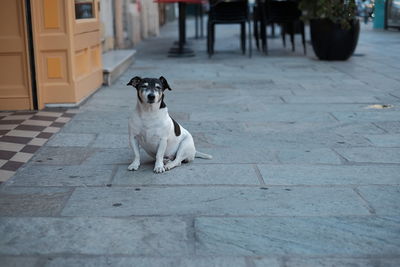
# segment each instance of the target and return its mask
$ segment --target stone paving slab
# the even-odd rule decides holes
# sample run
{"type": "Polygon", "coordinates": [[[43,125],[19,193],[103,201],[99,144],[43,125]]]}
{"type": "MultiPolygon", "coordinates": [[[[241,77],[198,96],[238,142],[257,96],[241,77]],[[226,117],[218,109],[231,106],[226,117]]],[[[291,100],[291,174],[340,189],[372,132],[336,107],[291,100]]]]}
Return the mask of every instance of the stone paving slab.
{"type": "Polygon", "coordinates": [[[201,255],[247,255],[268,256],[272,255],[325,256],[345,256],[370,257],[374,255],[398,255],[400,251],[400,235],[396,234],[400,232],[400,217],[382,217],[357,216],[353,217],[269,217],[247,218],[196,218],[195,222],[196,240],[196,252],[201,255]]]}
{"type": "MultiPolygon", "coordinates": [[[[400,178],[397,174],[397,181],[398,181],[397,185],[387,186],[361,186],[357,188],[362,196],[366,199],[378,215],[400,215],[400,178]]],[[[400,232],[396,233],[400,235],[400,232]]]]}
{"type": "Polygon", "coordinates": [[[82,163],[86,159],[98,150],[90,148],[84,147],[60,147],[62,148],[56,147],[46,146],[41,149],[40,153],[36,154],[30,161],[31,165],[35,164],[36,165],[78,165],[82,163]]]}
{"type": "Polygon", "coordinates": [[[350,162],[371,163],[389,163],[400,164],[400,148],[389,148],[367,147],[353,147],[351,148],[335,148],[335,152],[336,151],[350,162]]]}
{"type": "Polygon", "coordinates": [[[315,149],[283,149],[278,152],[278,157],[281,163],[303,163],[324,164],[340,164],[341,162],[340,158],[335,152],[330,149],[322,148],[315,149]]]}
{"type": "MultiPolygon", "coordinates": [[[[346,112],[350,113],[363,112],[370,111],[367,107],[371,105],[370,103],[325,103],[322,101],[319,103],[286,103],[286,105],[278,104],[268,104],[257,106],[252,105],[248,107],[251,110],[261,110],[266,112],[265,116],[274,116],[277,112],[290,113],[288,112],[295,113],[300,111],[302,112],[311,114],[318,112],[324,113],[331,112],[340,112],[338,113],[346,112]]],[[[324,95],[326,100],[332,98],[332,96],[328,96],[324,95]]],[[[262,99],[262,96],[257,97],[262,99]]],[[[319,123],[324,123],[323,121],[319,123]]],[[[360,121],[356,123],[361,123],[360,121]]],[[[292,97],[295,99],[296,97],[292,97]]],[[[377,102],[373,102],[374,104],[377,102]]],[[[326,123],[330,121],[324,122],[326,123]]]]}
{"type": "Polygon", "coordinates": [[[250,164],[243,164],[239,165],[233,164],[184,164],[182,166],[171,171],[168,171],[160,175],[152,172],[155,164],[151,163],[149,164],[141,165],[138,171],[128,171],[126,165],[117,166],[118,168],[112,182],[113,185],[167,185],[221,185],[225,184],[236,185],[260,185],[254,166],[250,164]]]}
{"type": "Polygon", "coordinates": [[[226,266],[247,267],[246,261],[249,261],[242,257],[184,257],[180,258],[166,257],[114,257],[68,258],[63,258],[59,257],[47,262],[46,267],[58,267],[63,266],[67,267],[72,266],[79,266],[98,267],[105,266],[126,267],[130,266],[139,267],[150,267],[148,266],[157,267],[221,267],[226,266]]]}
{"type": "Polygon", "coordinates": [[[377,184],[386,185],[384,184],[396,185],[400,184],[400,180],[399,176],[400,170],[400,166],[387,166],[383,165],[365,166],[343,166],[321,165],[317,166],[313,165],[257,165],[263,177],[263,179],[267,185],[360,185],[377,184]]]}
{"type": "Polygon", "coordinates": [[[383,134],[381,135],[365,135],[365,136],[373,145],[381,147],[400,147],[400,134],[383,134]]]}
{"type": "Polygon", "coordinates": [[[13,267],[27,267],[38,266],[42,265],[42,261],[38,258],[32,257],[22,257],[0,256],[0,266],[13,267]]]}
{"type": "Polygon", "coordinates": [[[10,187],[8,188],[1,188],[0,193],[0,216],[57,216],[63,208],[66,201],[72,192],[72,190],[67,188],[48,188],[10,187]]]}
{"type": "Polygon", "coordinates": [[[90,145],[93,141],[95,138],[95,134],[89,134],[67,133],[60,133],[55,136],[48,142],[48,146],[61,147],[86,147],[90,145]]]}
{"type": "Polygon", "coordinates": [[[221,138],[225,136],[227,138],[231,137],[234,133],[239,136],[246,132],[247,127],[244,123],[234,122],[195,122],[189,121],[180,124],[185,128],[188,129],[193,136],[196,148],[197,148],[200,142],[206,142],[212,145],[209,147],[214,147],[216,144],[213,143],[216,137],[221,138]]]}
{"type": "Polygon", "coordinates": [[[30,165],[18,172],[13,179],[8,182],[8,185],[17,186],[92,186],[96,185],[101,186],[110,183],[112,177],[114,166],[104,165],[64,166],[63,165],[57,166],[34,166],[30,165]]]}
{"type": "Polygon", "coordinates": [[[392,121],[390,122],[375,122],[375,125],[381,128],[389,133],[398,134],[400,133],[400,122],[398,121],[392,121]]]}
{"type": "MultiPolygon", "coordinates": [[[[318,154],[330,154],[335,157],[334,152],[326,148],[329,147],[369,146],[371,146],[371,142],[366,138],[357,134],[350,134],[344,135],[335,133],[332,127],[315,126],[320,129],[313,129],[311,125],[309,129],[302,128],[307,126],[298,125],[294,126],[292,130],[284,131],[286,127],[282,126],[274,129],[269,129],[263,124],[251,124],[251,128],[246,131],[234,131],[230,133],[205,131],[201,139],[211,145],[210,147],[229,147],[235,144],[235,147],[246,147],[246,149],[259,150],[257,149],[264,148],[266,152],[271,149],[276,151],[280,150],[284,151],[288,148],[289,152],[283,152],[283,157],[287,158],[288,153],[294,158],[299,157],[294,154],[293,150],[308,154],[299,156],[303,160],[312,159],[313,155],[318,154]],[[260,127],[264,130],[257,131],[260,127]]],[[[194,138],[196,145],[198,140],[194,138]]],[[[321,160],[327,160],[327,158],[321,160]]]]}
{"type": "Polygon", "coordinates": [[[275,188],[259,187],[166,187],[157,188],[143,187],[138,189],[132,188],[102,187],[104,188],[77,188],[68,201],[62,213],[63,216],[122,216],[145,215],[226,215],[256,216],[265,215],[289,215],[293,216],[314,215],[364,215],[369,214],[364,202],[351,188],[329,188],[279,187],[275,188]]]}
{"type": "Polygon", "coordinates": [[[310,97],[317,96],[338,97],[336,96],[353,98],[356,97],[365,97],[367,94],[375,98],[375,102],[380,102],[380,97],[388,95],[384,92],[378,91],[368,87],[362,90],[356,89],[351,85],[336,84],[335,82],[328,84],[323,85],[325,86],[317,85],[303,85],[303,90],[294,90],[294,96],[310,97]]]}
{"type": "MultiPolygon", "coordinates": [[[[98,120],[107,121],[112,121],[116,119],[121,120],[128,120],[129,116],[136,104],[136,93],[129,97],[131,98],[133,103],[131,108],[133,109],[129,112],[128,107],[130,106],[121,107],[121,103],[127,104],[126,98],[122,98],[119,102],[115,103],[115,99],[112,100],[112,104],[116,105],[112,111],[97,110],[95,111],[88,110],[84,112],[79,113],[73,118],[77,121],[100,121],[98,120]],[[126,112],[120,112],[124,110],[126,112]]],[[[99,104],[103,107],[105,103],[111,104],[110,98],[109,97],[105,98],[102,98],[101,97],[101,103],[94,103],[97,105],[99,104]]],[[[96,94],[91,102],[95,100],[98,102],[100,101],[100,98],[96,94]]]]}
{"type": "Polygon", "coordinates": [[[74,123],[68,124],[63,128],[63,133],[83,133],[88,134],[105,133],[124,134],[128,134],[127,119],[119,119],[115,118],[109,121],[100,119],[98,120],[80,120],[74,121],[74,123]]]}
{"type": "Polygon", "coordinates": [[[372,122],[393,121],[397,121],[399,116],[398,112],[394,111],[365,111],[361,112],[332,112],[333,116],[342,122],[372,122]]]}
{"type": "Polygon", "coordinates": [[[105,134],[102,133],[98,134],[92,146],[98,148],[129,148],[129,135],[115,134],[105,134]]]}
{"type": "Polygon", "coordinates": [[[296,113],[290,112],[283,113],[278,111],[270,114],[271,115],[265,114],[261,117],[258,112],[254,111],[250,112],[236,112],[226,111],[216,114],[212,111],[209,112],[203,111],[191,115],[191,121],[229,121],[252,122],[291,122],[295,121],[302,122],[337,122],[331,115],[327,113],[305,112],[300,112],[300,111],[296,113]]]}
{"type": "MultiPolygon", "coordinates": [[[[344,136],[376,134],[382,134],[387,132],[371,123],[342,123],[338,122],[334,123],[300,122],[251,122],[239,123],[231,122],[231,125],[240,125],[243,127],[238,130],[260,134],[279,134],[278,136],[282,134],[290,135],[291,134],[310,134],[314,133],[314,136],[323,133],[333,133],[337,135],[344,136]]],[[[211,124],[202,123],[205,129],[209,130],[211,124]]],[[[238,127],[231,129],[236,131],[237,133],[238,127]]],[[[196,124],[191,124],[192,127],[196,124]]],[[[330,135],[331,138],[334,135],[330,135]]]]}
{"type": "MultiPolygon", "coordinates": [[[[129,147],[128,142],[126,148],[93,148],[93,153],[86,158],[83,162],[84,165],[95,165],[95,166],[107,164],[107,165],[120,164],[124,164],[127,166],[132,162],[133,158],[133,153],[129,147]]],[[[141,148],[140,153],[142,163],[147,163],[154,162],[154,159],[152,158],[145,152],[141,148]]]]}
{"type": "Polygon", "coordinates": [[[257,149],[253,147],[232,146],[230,147],[218,147],[203,149],[200,151],[209,154],[213,156],[212,162],[208,162],[211,160],[200,159],[196,159],[189,164],[205,163],[222,164],[231,164],[235,163],[239,164],[260,163],[278,163],[278,160],[276,156],[276,149],[267,149],[263,147],[258,147],[257,149]]]}
{"type": "Polygon", "coordinates": [[[177,122],[181,122],[186,121],[185,118],[180,118],[175,116],[174,114],[179,113],[190,113],[187,116],[189,120],[198,121],[213,121],[218,120],[224,116],[229,114],[224,113],[232,113],[229,115],[243,116],[251,112],[249,106],[248,108],[248,103],[238,104],[231,103],[221,104],[209,103],[209,98],[201,99],[205,97],[199,97],[195,95],[189,95],[180,99],[174,98],[170,102],[166,97],[165,100],[166,104],[169,111],[171,115],[177,122]],[[205,120],[201,120],[197,119],[197,116],[204,116],[210,114],[211,110],[209,109],[210,105],[215,106],[212,111],[214,115],[205,120]],[[192,103],[187,101],[187,98],[193,98],[199,101],[194,107],[192,103]]]}
{"type": "MultiPolygon", "coordinates": [[[[242,105],[244,106],[250,103],[254,105],[269,104],[284,103],[281,97],[279,96],[271,96],[267,95],[261,96],[247,95],[243,94],[236,96],[234,95],[228,98],[226,97],[226,93],[216,96],[209,96],[208,95],[206,104],[223,105],[242,105]]],[[[174,109],[174,105],[170,105],[172,109],[173,107],[174,109]]],[[[169,97],[174,99],[174,96],[169,97]]],[[[171,101],[169,101],[169,103],[174,103],[171,101]]]]}
{"type": "Polygon", "coordinates": [[[148,255],[171,256],[186,255],[194,251],[189,241],[186,222],[176,218],[135,218],[129,219],[99,218],[31,218],[27,220],[23,218],[0,217],[0,255],[35,255],[58,254],[112,255],[116,254],[123,255],[148,255]]]}
{"type": "Polygon", "coordinates": [[[283,97],[286,103],[292,103],[325,103],[376,103],[377,101],[378,100],[374,97],[368,96],[358,96],[354,97],[344,96],[337,96],[326,97],[326,95],[322,96],[285,96],[283,97]]]}
{"type": "Polygon", "coordinates": [[[317,266],[322,267],[335,267],[339,266],[352,267],[374,267],[378,266],[393,267],[398,267],[400,260],[400,258],[396,257],[392,258],[380,258],[376,257],[372,258],[365,257],[367,258],[346,258],[342,257],[334,258],[329,258],[325,257],[321,258],[285,258],[280,261],[281,265],[275,265],[271,264],[271,261],[268,257],[267,259],[263,258],[257,258],[253,260],[255,267],[274,266],[299,267],[317,266]]]}
{"type": "Polygon", "coordinates": [[[365,135],[372,134],[381,134],[385,133],[385,130],[380,128],[374,123],[366,122],[368,123],[362,122],[354,122],[352,123],[346,123],[342,124],[339,126],[334,128],[335,133],[343,135],[354,134],[361,134],[365,135]]]}

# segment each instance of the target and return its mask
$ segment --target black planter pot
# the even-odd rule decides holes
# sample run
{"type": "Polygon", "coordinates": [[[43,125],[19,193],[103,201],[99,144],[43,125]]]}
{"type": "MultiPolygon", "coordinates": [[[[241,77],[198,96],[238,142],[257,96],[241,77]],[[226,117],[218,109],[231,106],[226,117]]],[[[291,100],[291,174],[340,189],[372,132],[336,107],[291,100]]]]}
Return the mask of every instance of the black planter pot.
{"type": "Polygon", "coordinates": [[[327,19],[315,19],[310,21],[311,39],[313,48],[315,53],[319,59],[324,60],[347,60],[353,53],[357,45],[359,34],[360,28],[359,24],[359,20],[356,19],[350,22],[350,29],[343,29],[340,24],[333,23],[333,22],[327,19]]]}

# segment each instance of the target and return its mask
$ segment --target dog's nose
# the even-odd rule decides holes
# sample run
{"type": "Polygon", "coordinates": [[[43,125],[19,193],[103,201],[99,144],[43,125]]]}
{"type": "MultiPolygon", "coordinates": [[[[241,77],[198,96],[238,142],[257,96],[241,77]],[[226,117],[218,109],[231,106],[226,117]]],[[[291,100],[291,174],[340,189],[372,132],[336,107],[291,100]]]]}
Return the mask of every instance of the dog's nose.
{"type": "Polygon", "coordinates": [[[148,97],[149,102],[150,101],[154,101],[155,99],[155,95],[153,94],[149,94],[148,97]]]}

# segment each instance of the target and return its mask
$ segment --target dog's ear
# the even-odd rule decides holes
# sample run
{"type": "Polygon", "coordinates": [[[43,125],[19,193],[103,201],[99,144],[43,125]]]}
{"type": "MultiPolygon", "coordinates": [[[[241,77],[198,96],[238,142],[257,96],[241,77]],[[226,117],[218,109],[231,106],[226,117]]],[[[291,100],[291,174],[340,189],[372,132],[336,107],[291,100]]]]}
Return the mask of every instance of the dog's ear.
{"type": "Polygon", "coordinates": [[[163,92],[165,89],[172,90],[169,85],[166,79],[162,76],[158,79],[161,81],[163,88],[163,92]]]}
{"type": "Polygon", "coordinates": [[[132,85],[130,86],[137,87],[142,80],[143,79],[137,76],[136,76],[130,80],[127,84],[127,86],[132,85]]]}

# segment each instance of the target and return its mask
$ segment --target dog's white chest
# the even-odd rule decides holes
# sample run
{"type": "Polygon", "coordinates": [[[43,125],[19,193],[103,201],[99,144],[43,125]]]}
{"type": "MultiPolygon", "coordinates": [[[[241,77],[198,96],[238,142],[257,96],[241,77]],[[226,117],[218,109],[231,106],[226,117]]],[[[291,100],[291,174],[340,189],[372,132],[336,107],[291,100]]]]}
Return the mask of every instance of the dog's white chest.
{"type": "Polygon", "coordinates": [[[138,135],[137,134],[138,141],[141,146],[145,151],[151,155],[155,155],[157,151],[158,145],[159,144],[162,137],[159,133],[158,129],[142,129],[138,135]]]}
{"type": "Polygon", "coordinates": [[[130,123],[129,127],[131,128],[132,132],[136,137],[140,145],[149,155],[154,156],[156,155],[159,143],[162,138],[168,138],[168,134],[171,126],[166,119],[160,119],[160,117],[148,118],[143,119],[135,115],[130,119],[130,123]]]}

